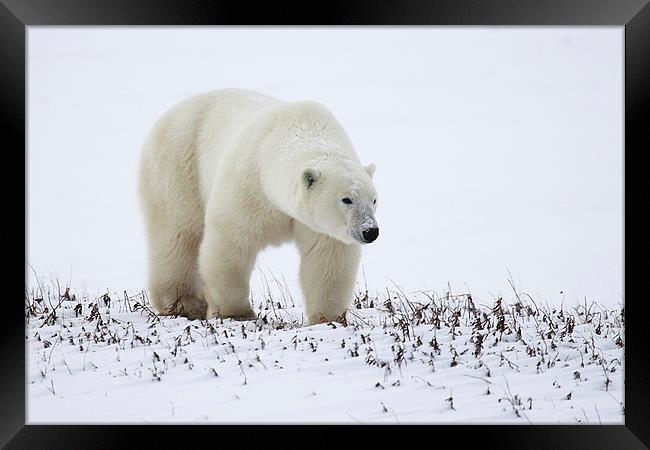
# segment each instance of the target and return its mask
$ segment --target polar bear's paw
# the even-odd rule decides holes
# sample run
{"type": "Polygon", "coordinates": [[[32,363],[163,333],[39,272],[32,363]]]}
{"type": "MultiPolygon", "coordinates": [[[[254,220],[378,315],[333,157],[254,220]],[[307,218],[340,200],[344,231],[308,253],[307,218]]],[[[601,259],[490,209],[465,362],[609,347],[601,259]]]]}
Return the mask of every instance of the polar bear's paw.
{"type": "Polygon", "coordinates": [[[229,318],[235,320],[242,321],[253,320],[257,319],[257,315],[250,306],[249,304],[247,308],[237,309],[228,309],[217,307],[213,307],[212,305],[208,305],[206,317],[208,320],[214,318],[229,318]]]}
{"type": "Polygon", "coordinates": [[[204,300],[191,296],[183,296],[174,301],[166,310],[164,315],[177,316],[185,317],[191,320],[198,320],[206,318],[207,304],[204,300]]]}
{"type": "Polygon", "coordinates": [[[346,314],[345,310],[342,314],[338,315],[333,315],[330,317],[325,316],[323,313],[319,313],[316,315],[310,315],[308,318],[308,325],[315,325],[334,322],[340,323],[342,325],[347,327],[348,325],[346,314]]]}
{"type": "Polygon", "coordinates": [[[230,318],[234,320],[242,321],[255,320],[257,319],[257,315],[251,308],[250,310],[244,313],[245,314],[240,314],[228,316],[230,318]]]}

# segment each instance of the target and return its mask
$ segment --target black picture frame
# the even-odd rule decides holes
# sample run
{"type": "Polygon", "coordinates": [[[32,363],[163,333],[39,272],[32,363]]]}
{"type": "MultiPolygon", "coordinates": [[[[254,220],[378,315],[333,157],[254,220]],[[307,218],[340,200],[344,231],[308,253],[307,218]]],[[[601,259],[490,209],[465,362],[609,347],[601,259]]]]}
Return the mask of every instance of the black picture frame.
{"type": "MultiPolygon", "coordinates": [[[[496,26],[549,25],[591,26],[598,25],[620,26],[625,28],[625,91],[624,208],[626,215],[632,205],[647,205],[630,200],[638,190],[631,188],[633,182],[645,178],[635,173],[644,167],[627,163],[650,149],[646,118],[650,97],[650,7],[647,0],[414,0],[403,2],[335,1],[282,6],[276,3],[251,4],[247,2],[159,0],[132,1],[118,0],[0,0],[0,115],[5,153],[19,155],[24,148],[23,171],[27,187],[25,117],[26,27],[33,25],[429,25],[473,25],[496,26]]],[[[625,426],[574,425],[560,426],[508,426],[438,425],[417,427],[425,445],[475,446],[482,448],[554,448],[625,449],[648,448],[650,437],[649,355],[643,334],[645,325],[643,290],[634,298],[629,287],[643,283],[643,262],[632,265],[626,242],[633,242],[636,254],[641,252],[640,244],[648,238],[632,239],[632,221],[625,220],[625,316],[626,320],[625,373],[625,426]]],[[[25,425],[25,323],[18,299],[8,295],[4,305],[6,309],[2,344],[0,444],[10,448],[134,448],[137,437],[146,445],[161,441],[170,443],[176,438],[193,446],[196,439],[225,446],[223,434],[229,431],[241,437],[243,445],[256,444],[252,439],[267,440],[280,444],[293,436],[283,429],[279,433],[249,434],[235,426],[88,426],[25,425]]],[[[332,440],[331,445],[340,445],[343,441],[338,431],[308,429],[311,438],[332,440]]],[[[383,438],[387,427],[378,427],[370,431],[363,429],[364,443],[383,438]]],[[[23,214],[27,226],[26,190],[23,214]]],[[[415,443],[409,433],[404,442],[415,443]]],[[[16,185],[7,185],[12,194],[16,185]]]]}

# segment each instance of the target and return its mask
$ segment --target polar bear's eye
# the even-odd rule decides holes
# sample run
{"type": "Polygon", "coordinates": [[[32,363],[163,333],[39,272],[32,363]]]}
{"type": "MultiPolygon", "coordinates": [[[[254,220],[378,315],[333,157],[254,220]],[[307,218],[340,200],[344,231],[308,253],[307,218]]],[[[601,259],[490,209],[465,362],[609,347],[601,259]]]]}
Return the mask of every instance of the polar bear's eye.
{"type": "Polygon", "coordinates": [[[346,197],[346,198],[341,199],[343,200],[341,201],[346,204],[352,204],[352,200],[351,199],[346,197]]]}
{"type": "Polygon", "coordinates": [[[373,202],[373,204],[376,204],[376,199],[374,199],[373,202]]]}

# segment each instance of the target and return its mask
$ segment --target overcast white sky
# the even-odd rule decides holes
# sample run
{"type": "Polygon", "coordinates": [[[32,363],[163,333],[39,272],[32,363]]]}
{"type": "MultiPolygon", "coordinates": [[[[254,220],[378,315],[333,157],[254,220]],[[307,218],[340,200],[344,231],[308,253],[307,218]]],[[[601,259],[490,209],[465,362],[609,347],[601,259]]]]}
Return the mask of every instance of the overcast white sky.
{"type": "MultiPolygon", "coordinates": [[[[377,164],[379,240],[363,249],[362,261],[370,291],[381,291],[395,282],[407,291],[432,289],[442,294],[448,283],[455,292],[471,291],[480,302],[490,303],[498,294],[510,295],[507,280],[508,269],[519,286],[540,301],[573,303],[584,298],[610,304],[623,301],[623,27],[531,27],[513,28],[461,27],[283,28],[279,27],[161,28],[28,27],[28,125],[27,260],[40,275],[72,285],[89,293],[135,291],[146,287],[146,242],[136,192],[136,176],[141,144],[154,120],[167,108],[189,95],[225,87],[251,88],[286,100],[314,99],[326,105],[346,128],[363,163],[377,164]]],[[[285,277],[297,298],[298,254],[291,245],[263,252],[257,264],[285,277]]],[[[253,289],[259,290],[258,275],[254,275],[253,289]]]]}

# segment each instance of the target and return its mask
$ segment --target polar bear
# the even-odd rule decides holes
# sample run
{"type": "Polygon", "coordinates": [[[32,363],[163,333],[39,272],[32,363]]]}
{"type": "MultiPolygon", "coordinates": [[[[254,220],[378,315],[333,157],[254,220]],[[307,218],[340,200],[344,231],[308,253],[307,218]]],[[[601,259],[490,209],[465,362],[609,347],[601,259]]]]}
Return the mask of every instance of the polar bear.
{"type": "Polygon", "coordinates": [[[380,232],[375,218],[377,193],[372,181],[375,165],[362,166],[346,133],[332,114],[321,104],[311,101],[286,102],[250,90],[224,89],[193,96],[172,107],[157,120],[143,145],[138,184],[141,205],[144,213],[149,255],[149,293],[152,304],[160,315],[181,313],[190,318],[228,317],[243,320],[255,318],[249,299],[249,281],[257,254],[265,247],[295,240],[301,259],[299,276],[307,318],[310,324],[335,320],[343,314],[351,301],[360,259],[360,246],[374,241],[380,232]]]}

